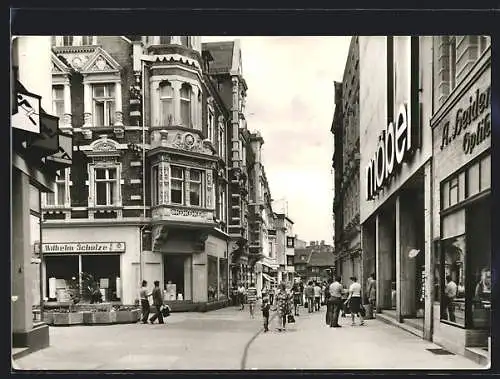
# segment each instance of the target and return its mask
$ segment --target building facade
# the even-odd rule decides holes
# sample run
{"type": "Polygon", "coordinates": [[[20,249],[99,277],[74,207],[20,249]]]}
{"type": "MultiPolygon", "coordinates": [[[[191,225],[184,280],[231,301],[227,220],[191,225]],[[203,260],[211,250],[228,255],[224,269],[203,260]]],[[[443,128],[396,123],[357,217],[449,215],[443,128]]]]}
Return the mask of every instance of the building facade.
{"type": "Polygon", "coordinates": [[[255,284],[259,295],[263,288],[268,288],[275,284],[277,280],[277,272],[278,266],[276,256],[276,238],[275,215],[272,208],[270,187],[265,173],[265,169],[262,163],[262,147],[264,140],[259,132],[249,134],[250,145],[250,149],[247,149],[247,163],[249,187],[249,223],[250,235],[249,248],[250,266],[252,274],[251,282],[255,284]]]}
{"type": "Polygon", "coordinates": [[[294,265],[295,243],[295,237],[293,229],[294,222],[284,213],[275,213],[276,227],[277,238],[276,239],[276,256],[278,265],[277,282],[293,282],[295,269],[294,265]]]}
{"type": "Polygon", "coordinates": [[[429,123],[432,113],[432,37],[397,36],[393,37],[360,37],[360,148],[362,152],[360,166],[360,215],[363,257],[363,278],[372,273],[376,273],[377,285],[377,310],[381,312],[380,317],[415,329],[415,333],[429,339],[432,331],[432,306],[430,281],[426,280],[431,261],[432,181],[431,161],[432,151],[432,133],[429,123]]]}
{"type": "Polygon", "coordinates": [[[334,238],[336,254],[336,270],[346,284],[351,276],[355,276],[362,280],[361,246],[359,216],[359,178],[360,142],[359,135],[360,131],[359,120],[359,90],[360,86],[359,73],[359,37],[352,36],[342,82],[335,82],[335,111],[332,129],[334,133],[335,145],[333,164],[335,178],[334,209],[335,220],[334,225],[335,234],[334,238]]]}
{"type": "Polygon", "coordinates": [[[230,261],[230,282],[232,287],[236,287],[240,282],[249,283],[251,272],[249,264],[249,240],[248,201],[249,185],[246,158],[250,143],[245,116],[245,106],[247,86],[242,69],[242,57],[240,43],[236,41],[203,43],[203,50],[208,62],[208,73],[213,77],[220,95],[226,107],[230,111],[227,135],[228,152],[229,156],[228,177],[229,185],[227,198],[229,207],[228,216],[228,232],[231,238],[229,247],[230,261]]]}
{"type": "Polygon", "coordinates": [[[301,247],[296,246],[295,253],[295,261],[294,259],[296,277],[300,278],[302,282],[307,283],[310,281],[322,282],[327,281],[334,273],[335,260],[334,251],[334,247],[326,244],[322,241],[318,243],[318,241],[311,241],[309,246],[301,247]]]}
{"type": "Polygon", "coordinates": [[[71,164],[72,147],[71,138],[58,128],[58,118],[52,114],[51,69],[51,37],[39,36],[17,36],[12,38],[11,53],[11,121],[12,143],[12,214],[11,291],[12,347],[17,348],[27,348],[30,352],[49,346],[49,328],[38,315],[43,311],[40,307],[40,301],[43,295],[41,289],[41,267],[40,243],[42,239],[41,226],[41,194],[53,191],[58,171],[71,164]]]}
{"type": "Polygon", "coordinates": [[[55,36],[53,40],[52,73],[53,109],[63,120],[61,127],[73,133],[75,159],[70,170],[66,170],[56,184],[54,195],[44,198],[44,214],[45,296],[52,300],[60,300],[69,280],[83,272],[92,274],[98,280],[105,300],[132,304],[136,299],[141,280],[159,281],[165,290],[165,300],[178,302],[196,309],[224,305],[227,301],[230,254],[229,217],[227,210],[230,159],[228,137],[231,126],[231,113],[220,95],[217,82],[209,73],[210,56],[202,52],[201,37],[185,36],[151,36],[145,37],[105,36],[55,36]]]}
{"type": "Polygon", "coordinates": [[[433,341],[456,353],[478,358],[486,363],[488,358],[480,355],[481,349],[487,347],[491,332],[491,192],[491,43],[488,36],[441,36],[433,38],[434,53],[433,60],[434,85],[433,112],[431,123],[433,142],[433,200],[432,225],[433,251],[432,257],[433,271],[428,274],[433,282],[433,341]],[[447,275],[458,285],[458,292],[451,305],[447,304],[444,290],[447,284],[447,275]]]}

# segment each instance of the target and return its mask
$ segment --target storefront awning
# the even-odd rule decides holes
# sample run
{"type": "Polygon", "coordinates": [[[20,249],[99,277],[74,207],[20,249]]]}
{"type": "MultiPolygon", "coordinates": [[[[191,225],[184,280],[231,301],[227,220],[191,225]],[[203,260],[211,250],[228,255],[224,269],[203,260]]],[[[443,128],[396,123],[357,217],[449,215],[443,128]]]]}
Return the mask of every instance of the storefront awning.
{"type": "Polygon", "coordinates": [[[276,282],[276,279],[265,273],[262,273],[263,277],[267,280],[271,282],[276,282]]]}
{"type": "Polygon", "coordinates": [[[278,265],[266,262],[265,260],[261,260],[259,263],[273,270],[277,270],[278,266],[278,265]]]}

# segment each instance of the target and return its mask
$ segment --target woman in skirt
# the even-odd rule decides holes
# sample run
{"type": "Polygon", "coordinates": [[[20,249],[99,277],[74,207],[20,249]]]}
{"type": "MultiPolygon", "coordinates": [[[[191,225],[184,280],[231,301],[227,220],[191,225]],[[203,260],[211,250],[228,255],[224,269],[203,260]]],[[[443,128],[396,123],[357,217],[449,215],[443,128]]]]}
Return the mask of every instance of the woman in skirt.
{"type": "Polygon", "coordinates": [[[349,305],[353,327],[355,324],[355,316],[357,315],[360,320],[360,325],[364,325],[364,320],[361,311],[362,302],[361,301],[361,285],[357,282],[357,278],[354,276],[350,278],[351,282],[349,289],[349,295],[347,301],[346,301],[349,305]]]}

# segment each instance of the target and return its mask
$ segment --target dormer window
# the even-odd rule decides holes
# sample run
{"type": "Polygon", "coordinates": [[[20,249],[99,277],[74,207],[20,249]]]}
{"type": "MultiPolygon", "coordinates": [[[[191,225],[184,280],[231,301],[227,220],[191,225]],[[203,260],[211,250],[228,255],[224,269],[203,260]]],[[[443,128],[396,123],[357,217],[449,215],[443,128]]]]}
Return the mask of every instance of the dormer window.
{"type": "Polygon", "coordinates": [[[190,37],[188,36],[180,36],[180,41],[181,45],[186,47],[190,48],[192,47],[190,37]]]}
{"type": "Polygon", "coordinates": [[[191,127],[191,105],[192,89],[190,85],[186,83],[183,83],[180,91],[181,121],[182,125],[186,127],[191,127]]]}
{"type": "Polygon", "coordinates": [[[73,36],[63,36],[62,41],[62,46],[73,46],[73,36]]]}
{"type": "Polygon", "coordinates": [[[160,36],[160,41],[158,42],[162,45],[170,44],[171,42],[171,38],[173,37],[169,36],[160,36]]]}
{"type": "Polygon", "coordinates": [[[82,44],[83,46],[92,45],[94,44],[94,37],[92,36],[82,36],[82,44]]]}

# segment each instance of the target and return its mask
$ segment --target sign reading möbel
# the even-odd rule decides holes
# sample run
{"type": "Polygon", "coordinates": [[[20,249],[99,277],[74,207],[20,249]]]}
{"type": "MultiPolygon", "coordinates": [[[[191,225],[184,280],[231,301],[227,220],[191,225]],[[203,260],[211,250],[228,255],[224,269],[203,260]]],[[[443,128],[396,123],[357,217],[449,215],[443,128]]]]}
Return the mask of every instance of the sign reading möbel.
{"type": "Polygon", "coordinates": [[[88,243],[78,242],[69,242],[67,243],[42,243],[42,249],[44,254],[51,253],[91,253],[98,252],[96,253],[115,252],[125,252],[125,242],[92,242],[88,243]]]}
{"type": "Polygon", "coordinates": [[[377,148],[373,158],[369,162],[365,169],[366,185],[366,199],[371,200],[385,184],[387,179],[393,175],[397,171],[408,156],[412,149],[411,128],[411,122],[408,122],[408,113],[406,105],[402,104],[399,109],[395,124],[391,122],[379,137],[377,148]]]}

